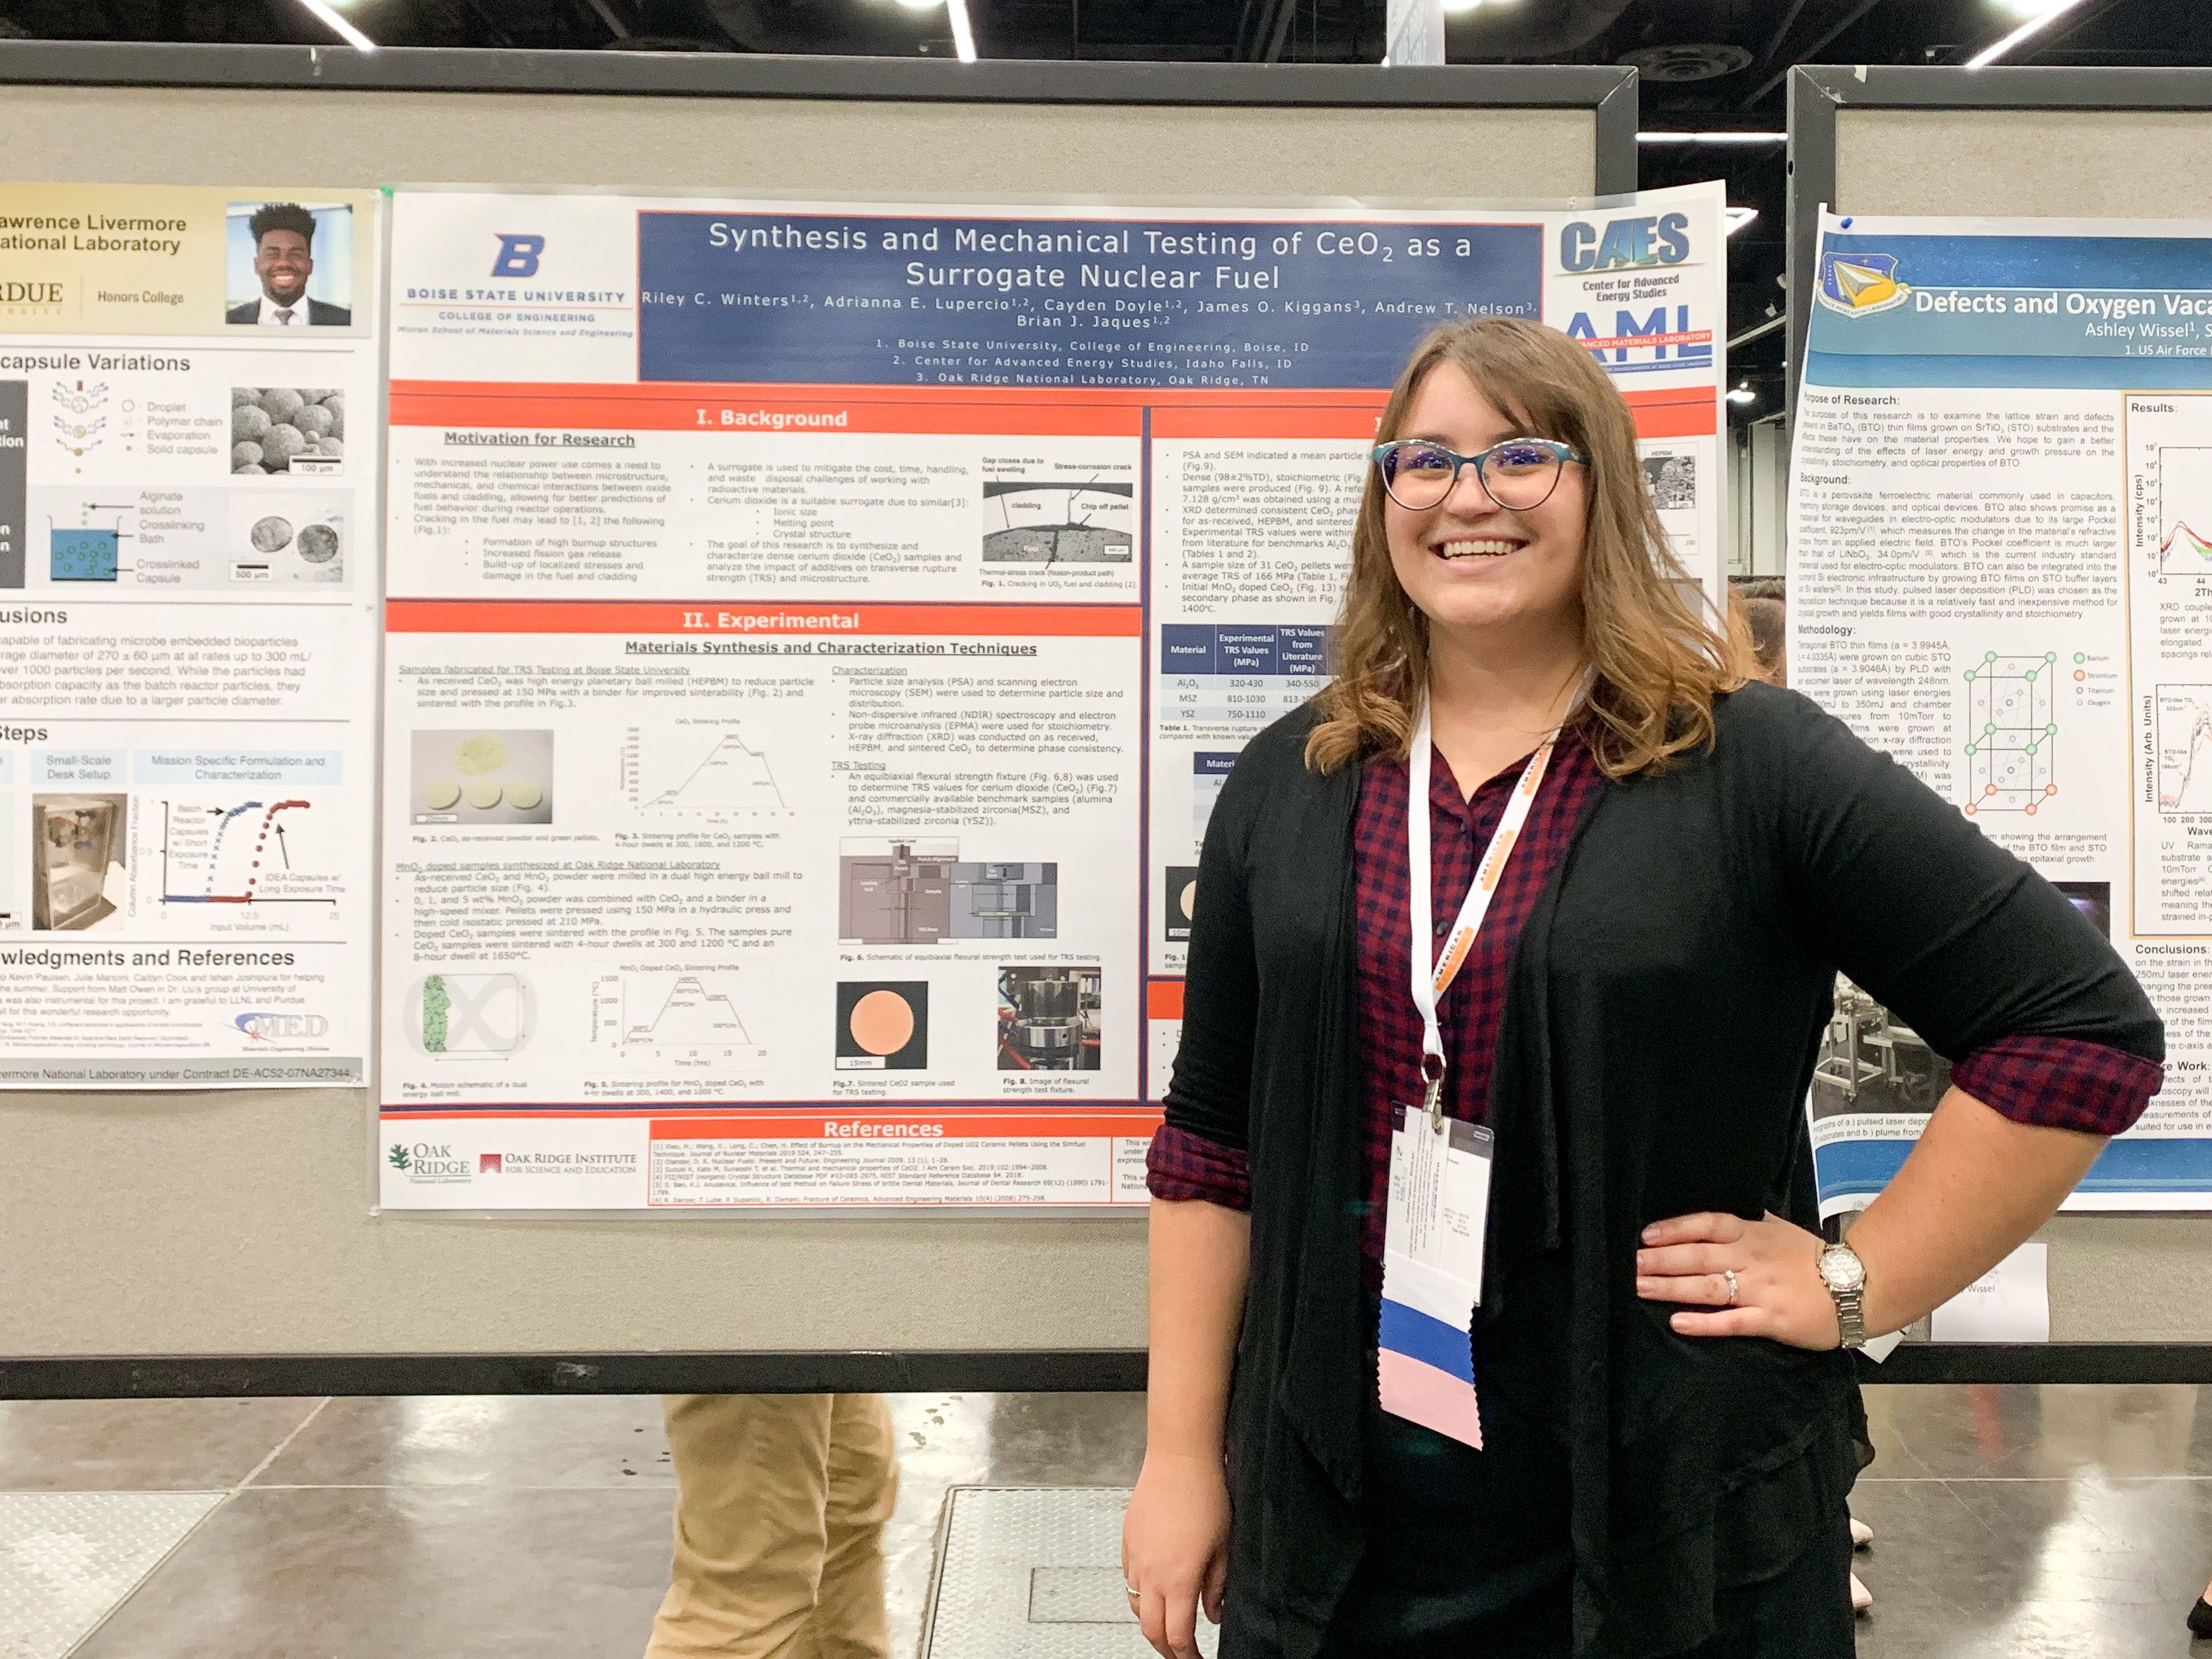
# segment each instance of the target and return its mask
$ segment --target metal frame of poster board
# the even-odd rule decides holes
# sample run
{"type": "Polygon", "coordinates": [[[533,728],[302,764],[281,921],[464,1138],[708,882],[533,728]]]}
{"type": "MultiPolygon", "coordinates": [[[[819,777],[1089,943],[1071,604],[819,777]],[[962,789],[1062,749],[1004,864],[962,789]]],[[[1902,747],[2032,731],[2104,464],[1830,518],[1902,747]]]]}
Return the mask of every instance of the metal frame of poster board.
{"type": "MultiPolygon", "coordinates": [[[[598,1218],[370,1214],[362,1090],[185,1095],[0,1094],[0,1163],[12,1184],[0,1205],[0,1397],[1141,1389],[1145,1237],[1128,1218],[598,1218]]],[[[1635,73],[1601,67],[1435,67],[992,63],[706,55],[195,46],[0,42],[0,140],[11,179],[185,185],[457,183],[775,191],[868,190],[934,195],[1105,194],[1227,199],[1403,195],[1391,166],[1408,145],[1474,184],[1499,152],[1515,155],[1514,191],[1560,197],[1627,193],[1637,186],[1635,73]]]]}
{"type": "MultiPolygon", "coordinates": [[[[2198,169],[2196,191],[2178,195],[2171,169],[2144,167],[2145,146],[2183,132],[2199,147],[2212,130],[2212,70],[1901,67],[1799,66],[1788,82],[1790,173],[1788,193],[1790,395],[1793,410],[1814,298],[1820,212],[2065,217],[2212,217],[2212,167],[2198,169]],[[2144,185],[2133,191],[2102,158],[2128,155],[2144,185]]],[[[1905,1345],[1869,1379],[1995,1382],[2212,1382],[2212,1217],[2136,1213],[2059,1216],[2039,1237],[2049,1241],[2053,1325],[2089,1336],[2039,1345],[1905,1345]]]]}
{"type": "MultiPolygon", "coordinates": [[[[1802,362],[1814,292],[1820,215],[1822,207],[1869,213],[1942,212],[1951,209],[1838,201],[1839,124],[1851,113],[2084,115],[2121,112],[2172,118],[2212,115],[2212,69],[1990,67],[1975,71],[1955,67],[1800,65],[1788,82],[1789,179],[1787,194],[1790,372],[1802,362]]],[[[1993,199],[1975,210],[1986,216],[2176,216],[2145,207],[2133,211],[2090,204],[2118,197],[2111,171],[2081,164],[2081,172],[2095,175],[2072,200],[2038,206],[1993,199]]],[[[2063,145],[2071,135],[2047,126],[2033,147],[1999,151],[1994,158],[2009,162],[2028,203],[2047,198],[2070,168],[2063,145]]],[[[1921,175],[1954,202],[1989,181],[1961,174],[1957,151],[1920,157],[1921,175]]],[[[2108,143],[2128,142],[2124,131],[2111,126],[2100,137],[2108,143]]],[[[1794,408],[1795,378],[1787,380],[1794,408]]]]}

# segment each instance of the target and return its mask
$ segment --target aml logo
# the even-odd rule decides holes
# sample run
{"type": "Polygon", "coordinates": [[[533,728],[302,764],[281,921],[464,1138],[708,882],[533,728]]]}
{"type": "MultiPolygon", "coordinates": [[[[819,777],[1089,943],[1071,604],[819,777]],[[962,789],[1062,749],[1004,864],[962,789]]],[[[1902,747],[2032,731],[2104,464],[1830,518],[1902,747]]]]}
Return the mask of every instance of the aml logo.
{"type": "Polygon", "coordinates": [[[501,244],[489,273],[494,277],[526,278],[536,276],[547,239],[544,234],[495,233],[501,244]]]}
{"type": "Polygon", "coordinates": [[[471,1169],[465,1158],[454,1156],[448,1145],[419,1142],[410,1144],[396,1142],[389,1144],[386,1164],[415,1183],[465,1183],[471,1179],[471,1169]]]}
{"type": "Polygon", "coordinates": [[[236,1016],[234,1022],[237,1028],[256,1041],[266,1042],[284,1039],[309,1039],[325,1036],[331,1027],[325,1017],[311,1014],[287,1014],[262,1012],[247,1012],[236,1016]]]}

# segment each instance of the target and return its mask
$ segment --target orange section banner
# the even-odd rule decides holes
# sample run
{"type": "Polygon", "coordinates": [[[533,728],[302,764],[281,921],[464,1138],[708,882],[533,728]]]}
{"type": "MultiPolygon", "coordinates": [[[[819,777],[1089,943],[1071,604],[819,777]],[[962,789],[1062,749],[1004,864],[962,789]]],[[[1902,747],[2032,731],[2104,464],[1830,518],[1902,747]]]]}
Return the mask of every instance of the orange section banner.
{"type": "Polygon", "coordinates": [[[1163,1119],[1158,1109],[963,1109],[939,1112],[890,1111],[843,1112],[827,1107],[805,1110],[765,1109],[740,1115],[653,1120],[649,1136],[653,1141],[714,1139],[847,1140],[891,1143],[965,1139],[1071,1139],[1152,1135],[1163,1119]]]}
{"type": "Polygon", "coordinates": [[[1148,981],[1146,994],[1146,1012],[1148,1018],[1157,1020],[1181,1020],[1183,1017],[1185,981],[1179,978],[1172,979],[1155,978],[1148,981]]]}
{"type": "Polygon", "coordinates": [[[389,405],[393,427],[443,427],[483,431],[537,430],[549,439],[495,447],[472,441],[469,447],[602,447],[599,445],[564,446],[549,435],[559,430],[591,432],[685,430],[737,434],[835,432],[872,434],[981,434],[994,435],[1138,435],[1142,427],[1139,409],[1062,398],[1057,404],[1008,403],[938,396],[927,401],[885,401],[872,389],[865,399],[826,398],[817,388],[799,396],[755,389],[718,389],[714,395],[672,397],[662,388],[547,386],[489,393],[483,389],[403,393],[395,387],[389,405]],[[649,397],[606,395],[649,390],[649,397]]]}
{"type": "Polygon", "coordinates": [[[700,637],[814,635],[863,637],[905,635],[1138,638],[1142,629],[1142,613],[1137,606],[1112,605],[866,604],[796,601],[740,605],[722,602],[466,600],[391,599],[385,609],[388,633],[579,634],[663,634],[700,637]]]}

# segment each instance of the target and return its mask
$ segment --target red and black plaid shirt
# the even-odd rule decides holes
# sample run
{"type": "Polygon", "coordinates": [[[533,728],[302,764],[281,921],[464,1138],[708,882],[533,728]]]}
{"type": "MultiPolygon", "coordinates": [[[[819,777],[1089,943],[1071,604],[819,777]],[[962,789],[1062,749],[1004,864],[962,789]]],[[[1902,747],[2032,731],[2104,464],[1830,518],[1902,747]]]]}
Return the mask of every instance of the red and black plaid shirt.
{"type": "MultiPolygon", "coordinates": [[[[1364,1065],[1364,1153],[1369,1206],[1364,1245],[1371,1263],[1381,1263],[1393,1105],[1419,1099],[1422,1025],[1409,994],[1411,916],[1405,817],[1409,775],[1405,763],[1370,763],[1363,771],[1352,835],[1358,959],[1358,1016],[1364,1065]]],[[[1483,1121],[1511,962],[1523,927],[1571,845],[1576,826],[1604,787],[1604,777],[1584,744],[1564,740],[1556,751],[1477,939],[1438,1008],[1448,1060],[1443,1105],[1453,1116],[1483,1121]]],[[[1951,1073],[1955,1085],[2017,1121],[2111,1135],[2133,1124],[2163,1078],[2158,1065],[2102,1044],[2043,1036],[2002,1038],[1961,1059],[1951,1073]]],[[[1455,920],[1524,763],[1517,761],[1464,798],[1440,751],[1431,764],[1432,936],[1439,939],[1455,920]]],[[[1182,1129],[1164,1126],[1151,1141],[1147,1186],[1153,1197],[1250,1207],[1245,1154],[1182,1129]]]]}

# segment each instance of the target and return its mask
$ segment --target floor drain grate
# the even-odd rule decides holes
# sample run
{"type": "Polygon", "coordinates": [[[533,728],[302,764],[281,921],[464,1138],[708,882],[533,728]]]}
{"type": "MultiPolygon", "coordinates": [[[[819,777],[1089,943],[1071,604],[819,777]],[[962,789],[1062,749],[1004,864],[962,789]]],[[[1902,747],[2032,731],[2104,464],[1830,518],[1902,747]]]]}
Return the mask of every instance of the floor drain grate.
{"type": "MultiPolygon", "coordinates": [[[[1121,1518],[1130,1493],[1123,1488],[959,1486],[949,1491],[921,1659],[1153,1659],[1127,1606],[1119,1565],[1121,1518]]],[[[1215,1652],[1216,1632],[1201,1619],[1199,1645],[1208,1656],[1215,1652]]]]}

